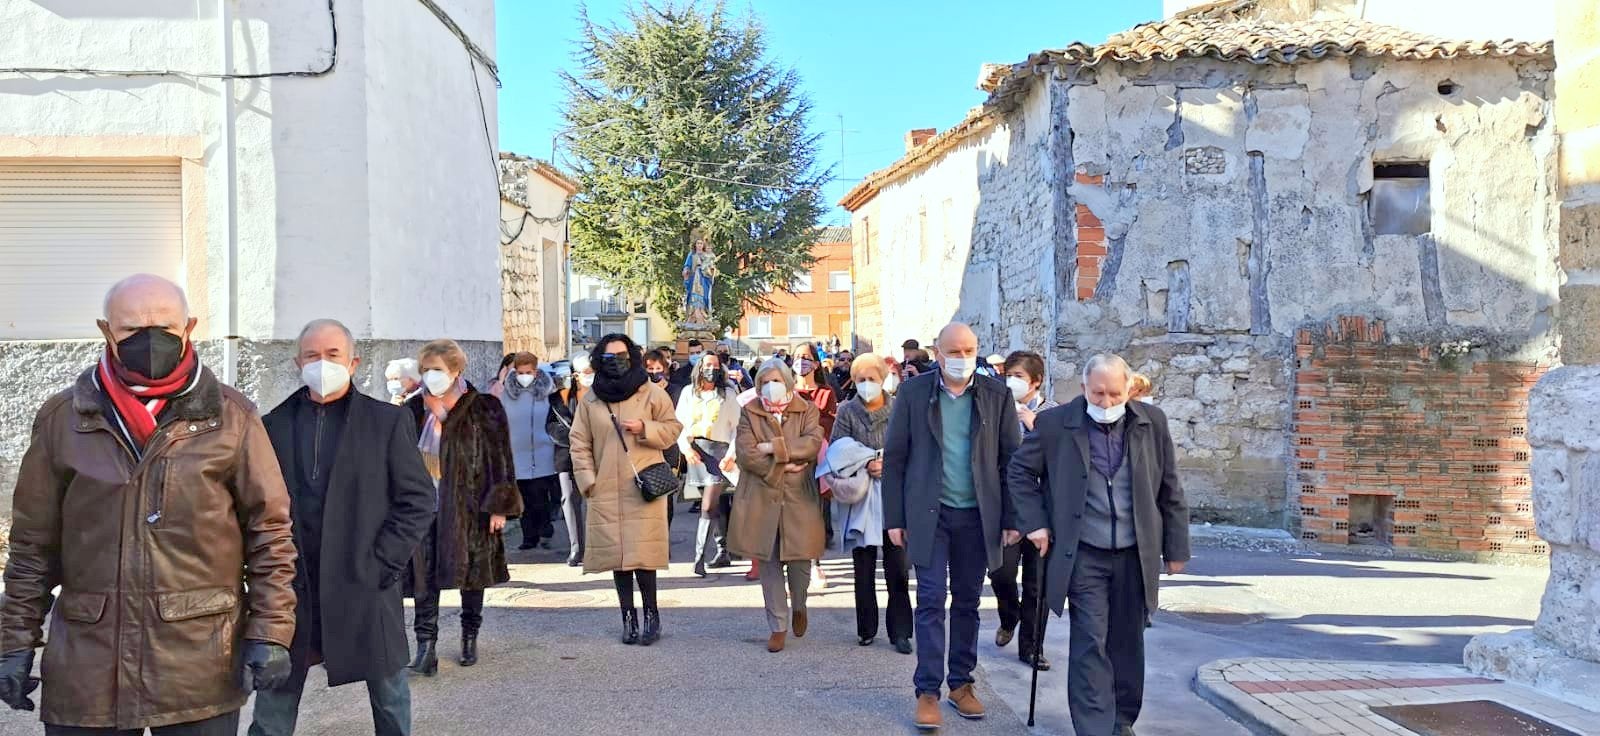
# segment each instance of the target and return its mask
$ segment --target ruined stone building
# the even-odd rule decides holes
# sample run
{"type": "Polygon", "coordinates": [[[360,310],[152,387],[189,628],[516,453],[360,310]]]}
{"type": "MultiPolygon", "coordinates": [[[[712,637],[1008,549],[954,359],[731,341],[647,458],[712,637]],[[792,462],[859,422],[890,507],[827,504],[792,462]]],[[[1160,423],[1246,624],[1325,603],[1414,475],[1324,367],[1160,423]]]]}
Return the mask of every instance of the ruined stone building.
{"type": "Polygon", "coordinates": [[[1026,348],[1046,352],[1057,400],[1077,395],[1079,368],[1091,353],[1116,350],[1156,381],[1156,403],[1169,414],[1195,519],[1283,528],[1316,542],[1377,544],[1477,555],[1545,552],[1533,530],[1526,421],[1527,391],[1560,354],[1553,314],[1558,288],[1551,46],[1546,40],[1463,43],[1321,12],[1314,21],[1268,18],[1247,0],[1209,5],[1114,35],[1105,43],[1042,51],[1015,65],[985,67],[978,82],[989,98],[955,126],[913,146],[902,160],[864,179],[841,203],[853,212],[856,280],[874,299],[856,304],[861,341],[882,350],[908,337],[924,338],[953,317],[974,324],[987,352],[1026,348]]]}

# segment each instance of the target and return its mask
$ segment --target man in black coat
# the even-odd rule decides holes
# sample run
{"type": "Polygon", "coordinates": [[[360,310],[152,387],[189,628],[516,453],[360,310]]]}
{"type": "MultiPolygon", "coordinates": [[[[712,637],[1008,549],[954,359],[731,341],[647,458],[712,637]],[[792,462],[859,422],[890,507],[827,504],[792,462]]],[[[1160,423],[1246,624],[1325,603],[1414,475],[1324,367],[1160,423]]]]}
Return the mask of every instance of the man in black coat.
{"type": "MultiPolygon", "coordinates": [[[[1166,416],[1158,407],[1127,399],[1130,372],[1124,359],[1114,355],[1096,355],[1085,365],[1082,397],[1037,415],[1034,429],[1012,458],[1007,478],[1018,525],[1046,559],[1045,601],[1060,616],[1065,602],[1070,601],[1069,707],[1075,732],[1084,736],[1129,736],[1141,709],[1144,678],[1143,638],[1147,612],[1156,611],[1159,573],[1179,574],[1190,557],[1188,515],[1166,416]]],[[[1008,529],[1007,539],[1015,539],[1019,533],[1008,529]]]]}
{"type": "Polygon", "coordinates": [[[978,361],[977,337],[967,325],[956,323],[944,328],[937,342],[941,369],[915,377],[900,386],[889,422],[884,450],[882,487],[885,525],[891,543],[907,548],[917,574],[917,606],[914,614],[918,663],[913,679],[918,699],[914,721],[920,729],[940,727],[940,689],[948,683],[950,701],[964,719],[982,718],[985,711],[972,689],[979,625],[979,604],[986,572],[1002,565],[1002,529],[1014,529],[1010,497],[1004,489],[1004,472],[1021,438],[1014,400],[1005,385],[991,378],[975,375],[978,361]],[[948,679],[946,675],[946,607],[947,579],[949,596],[948,679]]]}
{"type": "Polygon", "coordinates": [[[676,403],[683,389],[693,383],[694,373],[704,354],[704,347],[699,339],[692,339],[687,342],[688,361],[674,369],[668,378],[666,389],[670,398],[676,403]]]}
{"type": "Polygon", "coordinates": [[[281,688],[257,692],[251,736],[287,736],[294,731],[301,695],[310,665],[324,664],[330,686],[365,680],[377,736],[408,736],[411,731],[410,697],[406,668],[408,655],[400,581],[409,558],[433,521],[435,490],[418,451],[413,419],[407,410],[368,397],[352,389],[351,376],[360,363],[350,331],[335,320],[317,320],[307,325],[300,337],[296,363],[305,386],[263,418],[290,492],[294,539],[299,553],[295,583],[298,624],[291,649],[292,675],[281,688]]]}

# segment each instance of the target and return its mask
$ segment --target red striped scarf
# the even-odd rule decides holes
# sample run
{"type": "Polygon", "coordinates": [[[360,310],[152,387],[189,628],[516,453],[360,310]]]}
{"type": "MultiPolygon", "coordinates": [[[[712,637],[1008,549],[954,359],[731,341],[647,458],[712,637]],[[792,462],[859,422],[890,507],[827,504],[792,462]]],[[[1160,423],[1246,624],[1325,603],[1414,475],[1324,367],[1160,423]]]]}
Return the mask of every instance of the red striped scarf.
{"type": "Polygon", "coordinates": [[[156,418],[172,398],[183,395],[193,388],[200,375],[197,356],[191,347],[187,347],[178,367],[168,376],[161,379],[150,379],[128,370],[115,361],[109,349],[102,357],[96,372],[97,383],[110,399],[116,414],[114,418],[122,431],[137,452],[141,452],[157,428],[156,418]]]}

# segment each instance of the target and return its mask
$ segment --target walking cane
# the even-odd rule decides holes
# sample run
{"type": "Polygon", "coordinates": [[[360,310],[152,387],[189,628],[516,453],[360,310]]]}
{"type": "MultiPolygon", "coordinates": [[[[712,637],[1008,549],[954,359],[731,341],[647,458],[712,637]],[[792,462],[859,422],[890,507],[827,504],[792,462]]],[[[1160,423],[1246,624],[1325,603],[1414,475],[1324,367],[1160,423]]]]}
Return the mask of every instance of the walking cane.
{"type": "Polygon", "coordinates": [[[1037,598],[1033,656],[1030,665],[1032,669],[1032,679],[1029,710],[1027,725],[1030,729],[1035,726],[1035,714],[1038,685],[1039,671],[1037,662],[1042,652],[1045,623],[1047,613],[1046,598],[1047,570],[1049,562],[1048,554],[1040,554],[1041,562],[1038,573],[1037,598]]]}

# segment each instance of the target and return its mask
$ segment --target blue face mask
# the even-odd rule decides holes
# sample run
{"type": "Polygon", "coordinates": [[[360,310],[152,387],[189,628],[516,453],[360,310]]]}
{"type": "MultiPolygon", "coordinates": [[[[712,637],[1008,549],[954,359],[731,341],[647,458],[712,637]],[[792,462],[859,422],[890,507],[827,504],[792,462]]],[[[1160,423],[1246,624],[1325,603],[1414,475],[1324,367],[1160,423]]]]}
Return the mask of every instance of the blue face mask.
{"type": "Polygon", "coordinates": [[[691,366],[698,366],[704,354],[696,353],[689,355],[689,362],[691,366]]]}

